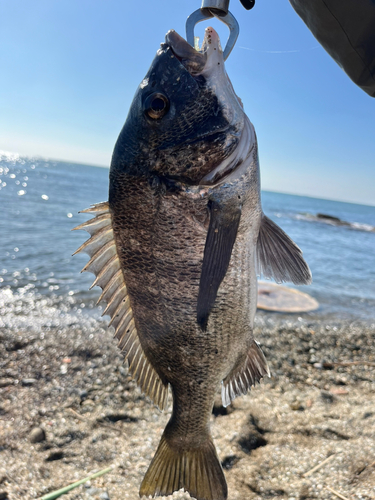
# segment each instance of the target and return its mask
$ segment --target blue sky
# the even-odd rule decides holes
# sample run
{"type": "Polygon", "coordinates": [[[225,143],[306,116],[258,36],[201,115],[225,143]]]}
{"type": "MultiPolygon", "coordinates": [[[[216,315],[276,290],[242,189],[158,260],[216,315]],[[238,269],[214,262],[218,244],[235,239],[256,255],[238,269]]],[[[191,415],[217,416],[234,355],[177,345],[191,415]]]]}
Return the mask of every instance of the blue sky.
{"type": "MultiPolygon", "coordinates": [[[[138,0],[134,2],[119,0],[3,0],[1,4],[0,35],[0,149],[27,155],[36,155],[109,167],[113,146],[126,117],[135,90],[145,74],[166,32],[172,28],[184,35],[186,17],[200,6],[200,1],[174,0],[138,0]]],[[[257,0],[253,11],[245,11],[238,0],[231,0],[230,9],[239,21],[241,32],[235,48],[227,61],[227,71],[237,93],[243,100],[245,109],[257,132],[259,145],[263,189],[369,204],[375,205],[375,100],[356,87],[317,42],[286,0],[257,0]]],[[[197,34],[203,36],[204,28],[212,24],[226,40],[226,27],[216,20],[198,25],[197,34]]]]}

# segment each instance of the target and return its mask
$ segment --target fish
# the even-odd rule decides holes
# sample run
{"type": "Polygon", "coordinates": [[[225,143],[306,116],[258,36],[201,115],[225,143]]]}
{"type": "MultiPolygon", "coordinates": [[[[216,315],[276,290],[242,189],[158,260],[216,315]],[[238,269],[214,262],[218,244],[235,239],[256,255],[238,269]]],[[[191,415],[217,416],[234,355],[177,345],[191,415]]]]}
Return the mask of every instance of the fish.
{"type": "Polygon", "coordinates": [[[140,487],[140,496],[164,496],[182,488],[197,500],[226,500],[228,493],[226,479],[211,436],[209,423],[216,393],[220,390],[224,407],[270,373],[267,362],[253,334],[254,319],[257,301],[257,275],[305,285],[311,281],[311,274],[299,248],[261,209],[258,149],[255,130],[233,88],[225,69],[223,54],[218,34],[212,27],[206,29],[201,49],[197,51],[173,30],[168,32],[134,97],[125,123],[115,145],[109,173],[109,199],[82,211],[94,217],[76,228],[88,231],[91,237],[76,251],[89,253],[90,260],[83,270],[97,275],[93,284],[103,288],[99,300],[107,303],[103,313],[110,316],[118,344],[128,364],[129,372],[146,395],[163,411],[167,408],[169,391],[173,399],[172,414],[140,487]]]}

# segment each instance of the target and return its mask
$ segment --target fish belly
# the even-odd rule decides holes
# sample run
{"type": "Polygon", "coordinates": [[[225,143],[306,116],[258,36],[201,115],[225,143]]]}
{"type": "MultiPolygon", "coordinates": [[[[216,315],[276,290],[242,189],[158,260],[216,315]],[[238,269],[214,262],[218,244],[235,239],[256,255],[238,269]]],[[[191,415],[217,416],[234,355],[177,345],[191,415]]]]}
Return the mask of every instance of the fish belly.
{"type": "Polygon", "coordinates": [[[110,200],[115,238],[139,338],[146,355],[164,383],[170,383],[176,399],[185,400],[188,406],[197,410],[197,419],[210,414],[215,393],[221,382],[245,356],[253,341],[252,330],[256,301],[255,247],[252,232],[256,231],[256,209],[249,215],[249,208],[245,206],[227,273],[219,289],[215,304],[209,318],[207,329],[203,330],[197,323],[197,301],[208,223],[207,198],[190,196],[180,192],[171,193],[159,186],[153,186],[149,179],[126,176],[115,184],[122,187],[119,193],[113,190],[110,200]]]}

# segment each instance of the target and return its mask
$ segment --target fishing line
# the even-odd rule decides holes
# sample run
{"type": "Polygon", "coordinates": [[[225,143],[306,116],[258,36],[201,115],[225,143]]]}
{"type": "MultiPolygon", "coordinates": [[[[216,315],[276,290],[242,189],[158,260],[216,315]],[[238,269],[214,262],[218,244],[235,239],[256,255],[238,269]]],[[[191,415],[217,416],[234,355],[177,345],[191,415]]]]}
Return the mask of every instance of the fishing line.
{"type": "Polygon", "coordinates": [[[305,52],[313,50],[319,48],[319,45],[317,45],[307,49],[285,50],[287,51],[271,50],[272,51],[266,50],[262,50],[239,46],[240,49],[248,50],[250,51],[263,53],[274,54],[281,54],[294,53],[305,52]]]}

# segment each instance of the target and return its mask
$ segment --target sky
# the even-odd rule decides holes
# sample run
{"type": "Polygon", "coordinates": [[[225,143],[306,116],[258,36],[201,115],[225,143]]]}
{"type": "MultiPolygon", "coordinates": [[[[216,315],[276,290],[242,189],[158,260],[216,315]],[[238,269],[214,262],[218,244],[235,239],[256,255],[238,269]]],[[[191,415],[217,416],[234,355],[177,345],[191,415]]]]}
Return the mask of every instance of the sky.
{"type": "MultiPolygon", "coordinates": [[[[124,122],[135,91],[146,73],[161,42],[169,29],[174,29],[184,36],[186,17],[200,7],[200,0],[136,0],[0,0],[0,150],[108,167],[115,142],[124,122]]],[[[237,0],[230,0],[230,10],[240,23],[240,36],[234,49],[227,61],[226,68],[237,94],[241,97],[247,114],[255,127],[258,138],[263,189],[302,195],[375,205],[375,100],[356,87],[318,43],[286,0],[257,0],[252,11],[246,11],[237,0]]],[[[204,28],[211,25],[218,31],[224,46],[228,31],[220,21],[213,20],[197,25],[196,33],[203,38],[204,28]]]]}

